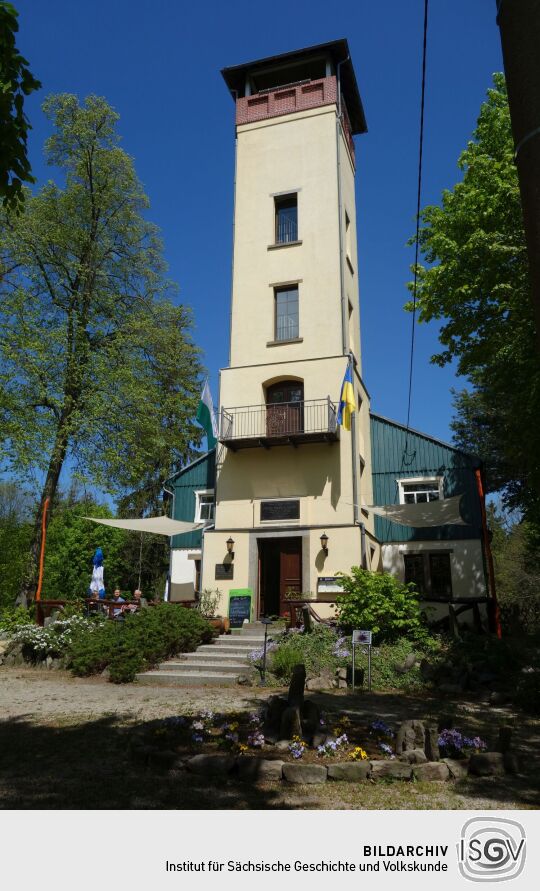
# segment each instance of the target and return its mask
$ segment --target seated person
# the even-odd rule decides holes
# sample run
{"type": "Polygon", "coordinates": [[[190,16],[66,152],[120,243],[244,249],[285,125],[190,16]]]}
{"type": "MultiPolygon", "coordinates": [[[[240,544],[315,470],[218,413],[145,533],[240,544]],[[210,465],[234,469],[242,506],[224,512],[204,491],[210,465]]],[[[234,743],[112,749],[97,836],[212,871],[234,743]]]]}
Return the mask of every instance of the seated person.
{"type": "MultiPolygon", "coordinates": [[[[115,588],[112,600],[115,603],[125,603],[125,599],[121,596],[121,592],[119,588],[115,588]]],[[[112,614],[113,618],[116,618],[122,614],[124,608],[120,607],[112,610],[112,614]]]]}

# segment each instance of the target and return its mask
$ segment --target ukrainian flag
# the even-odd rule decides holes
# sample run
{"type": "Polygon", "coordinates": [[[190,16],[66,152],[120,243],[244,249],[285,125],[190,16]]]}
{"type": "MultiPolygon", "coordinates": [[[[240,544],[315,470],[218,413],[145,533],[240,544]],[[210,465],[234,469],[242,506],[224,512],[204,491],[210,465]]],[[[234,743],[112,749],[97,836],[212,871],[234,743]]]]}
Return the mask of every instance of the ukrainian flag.
{"type": "Polygon", "coordinates": [[[337,417],[337,422],[349,431],[351,428],[351,418],[352,412],[356,410],[356,402],[355,404],[351,367],[348,365],[343,381],[341,390],[340,401],[337,417]]]}

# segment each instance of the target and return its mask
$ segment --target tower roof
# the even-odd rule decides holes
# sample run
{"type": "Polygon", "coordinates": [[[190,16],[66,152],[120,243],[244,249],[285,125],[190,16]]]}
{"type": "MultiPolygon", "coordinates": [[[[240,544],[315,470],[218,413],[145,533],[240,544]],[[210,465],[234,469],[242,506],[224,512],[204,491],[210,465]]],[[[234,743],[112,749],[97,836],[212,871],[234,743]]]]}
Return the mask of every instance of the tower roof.
{"type": "Polygon", "coordinates": [[[253,77],[262,74],[265,70],[284,65],[285,63],[296,64],[329,56],[336,67],[339,63],[343,63],[340,69],[341,86],[350,120],[352,132],[357,135],[366,132],[367,128],[364,112],[349,51],[348,43],[346,38],[326,43],[320,44],[222,69],[222,75],[233,97],[244,95],[245,82],[247,73],[253,77]]]}

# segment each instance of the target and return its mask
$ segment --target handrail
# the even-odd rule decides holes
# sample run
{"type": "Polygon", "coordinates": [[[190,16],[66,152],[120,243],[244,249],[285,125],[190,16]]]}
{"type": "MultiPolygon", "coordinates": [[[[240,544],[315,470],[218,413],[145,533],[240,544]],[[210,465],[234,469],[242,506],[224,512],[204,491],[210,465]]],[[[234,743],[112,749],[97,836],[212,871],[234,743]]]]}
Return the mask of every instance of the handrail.
{"type": "MultiPolygon", "coordinates": [[[[137,604],[132,601],[126,601],[120,602],[107,599],[77,598],[77,600],[82,601],[87,605],[93,604],[97,607],[106,606],[109,618],[114,617],[114,611],[125,612],[136,612],[142,608],[142,604],[137,604]]],[[[43,626],[45,615],[45,607],[52,609],[56,607],[62,607],[68,604],[76,602],[76,600],[60,599],[53,599],[49,600],[41,600],[35,602],[36,610],[36,620],[38,625],[43,626]]],[[[192,609],[197,602],[196,600],[190,600],[188,601],[178,601],[176,605],[180,605],[192,609]]],[[[145,606],[152,607],[157,605],[154,601],[147,601],[145,606]]]]}

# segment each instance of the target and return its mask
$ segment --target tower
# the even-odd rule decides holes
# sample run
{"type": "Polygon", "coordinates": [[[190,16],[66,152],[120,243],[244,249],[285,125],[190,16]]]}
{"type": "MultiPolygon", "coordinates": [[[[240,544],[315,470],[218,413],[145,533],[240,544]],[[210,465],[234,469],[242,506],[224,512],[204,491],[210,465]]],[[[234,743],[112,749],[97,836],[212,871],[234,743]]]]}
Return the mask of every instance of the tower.
{"type": "Polygon", "coordinates": [[[355,565],[372,566],[379,558],[372,522],[361,506],[372,501],[368,394],[361,377],[360,324],[356,232],[354,135],[367,129],[347,42],[341,40],[229,68],[221,72],[236,104],[236,158],[233,259],[229,366],[220,372],[220,428],[216,462],[215,525],[204,534],[202,587],[222,590],[224,614],[230,590],[251,589],[255,616],[285,612],[287,599],[310,591],[320,615],[328,614],[337,589],[333,577],[355,565]],[[357,407],[350,432],[337,425],[337,413],[342,379],[349,364],[357,407]]]}

